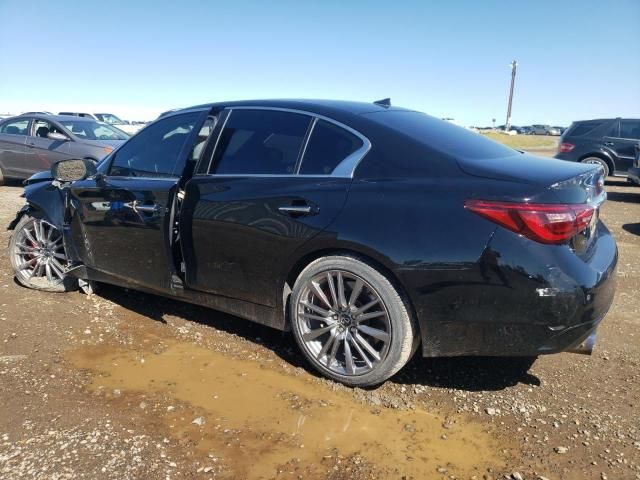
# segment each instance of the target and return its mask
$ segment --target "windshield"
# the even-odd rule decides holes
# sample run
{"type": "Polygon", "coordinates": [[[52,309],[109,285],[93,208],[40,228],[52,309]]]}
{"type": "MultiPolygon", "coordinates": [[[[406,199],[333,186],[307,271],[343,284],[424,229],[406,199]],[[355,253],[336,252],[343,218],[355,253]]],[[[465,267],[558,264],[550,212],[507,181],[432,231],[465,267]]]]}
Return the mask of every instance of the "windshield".
{"type": "Polygon", "coordinates": [[[77,137],[84,140],[125,140],[129,138],[127,134],[118,129],[106,124],[93,121],[78,121],[70,120],[60,122],[63,126],[77,137]]]}
{"type": "Polygon", "coordinates": [[[98,114],[102,117],[102,121],[103,121],[110,124],[122,124],[126,123],[123,120],[116,116],[112,114],[98,114]]]}

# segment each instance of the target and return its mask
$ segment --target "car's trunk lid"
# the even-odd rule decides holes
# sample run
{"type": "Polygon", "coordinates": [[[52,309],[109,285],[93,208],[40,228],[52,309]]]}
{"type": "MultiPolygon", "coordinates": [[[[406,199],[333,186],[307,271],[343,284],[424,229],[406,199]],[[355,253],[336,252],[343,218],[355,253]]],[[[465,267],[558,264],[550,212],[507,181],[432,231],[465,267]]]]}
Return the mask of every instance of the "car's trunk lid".
{"type": "Polygon", "coordinates": [[[525,153],[522,153],[507,157],[474,159],[457,158],[458,166],[466,173],[478,177],[544,186],[548,186],[563,180],[569,179],[593,170],[594,166],[550,158],[540,157],[525,153]]]}

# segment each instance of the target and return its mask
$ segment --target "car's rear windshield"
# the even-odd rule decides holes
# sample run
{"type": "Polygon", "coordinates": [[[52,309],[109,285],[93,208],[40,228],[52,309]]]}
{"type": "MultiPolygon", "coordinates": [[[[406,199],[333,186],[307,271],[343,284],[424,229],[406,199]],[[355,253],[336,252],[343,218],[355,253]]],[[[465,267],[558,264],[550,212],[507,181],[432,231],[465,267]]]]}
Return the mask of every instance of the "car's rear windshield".
{"type": "Polygon", "coordinates": [[[382,112],[377,112],[366,114],[368,118],[404,134],[424,144],[433,149],[444,153],[454,158],[475,160],[499,158],[514,156],[520,152],[492,140],[483,135],[435,118],[420,112],[400,110],[390,110],[382,112]]]}

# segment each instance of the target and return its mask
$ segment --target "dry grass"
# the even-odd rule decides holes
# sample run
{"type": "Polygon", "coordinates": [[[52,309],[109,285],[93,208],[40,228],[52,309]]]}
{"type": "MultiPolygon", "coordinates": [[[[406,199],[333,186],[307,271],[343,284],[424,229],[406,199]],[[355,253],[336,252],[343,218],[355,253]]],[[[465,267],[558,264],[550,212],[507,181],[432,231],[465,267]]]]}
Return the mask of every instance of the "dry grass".
{"type": "Polygon", "coordinates": [[[507,134],[488,132],[490,133],[481,133],[491,139],[516,149],[547,149],[551,150],[557,147],[559,137],[531,135],[505,135],[507,134]]]}

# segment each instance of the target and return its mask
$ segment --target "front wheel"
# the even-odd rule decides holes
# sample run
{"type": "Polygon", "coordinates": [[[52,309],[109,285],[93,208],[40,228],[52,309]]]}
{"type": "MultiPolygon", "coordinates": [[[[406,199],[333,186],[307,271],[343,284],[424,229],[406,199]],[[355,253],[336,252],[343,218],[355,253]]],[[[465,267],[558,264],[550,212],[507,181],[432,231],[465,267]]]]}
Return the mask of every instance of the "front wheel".
{"type": "Polygon", "coordinates": [[[77,280],[66,276],[68,261],[65,251],[61,232],[53,225],[35,213],[24,215],[16,226],[9,243],[9,256],[16,280],[22,285],[33,289],[54,292],[63,292],[77,288],[77,280]]]}
{"type": "Polygon", "coordinates": [[[293,332],[300,349],[311,365],[322,374],[347,385],[364,387],[380,384],[400,370],[409,360],[417,345],[417,328],[406,303],[398,289],[378,270],[362,260],[349,256],[330,256],[315,260],[302,271],[294,285],[290,303],[290,316],[293,332]]]}

